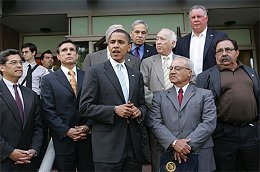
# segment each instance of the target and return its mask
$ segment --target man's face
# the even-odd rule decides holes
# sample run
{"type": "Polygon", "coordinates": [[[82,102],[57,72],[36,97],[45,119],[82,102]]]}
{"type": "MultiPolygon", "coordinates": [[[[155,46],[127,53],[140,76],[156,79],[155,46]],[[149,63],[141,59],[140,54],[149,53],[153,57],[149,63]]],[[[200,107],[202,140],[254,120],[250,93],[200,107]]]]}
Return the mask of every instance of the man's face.
{"type": "Polygon", "coordinates": [[[71,43],[65,43],[61,45],[59,49],[60,52],[57,55],[58,60],[60,60],[61,64],[63,64],[65,66],[69,65],[73,65],[76,64],[77,58],[78,60],[78,55],[76,50],[76,46],[71,43]]]}
{"type": "Polygon", "coordinates": [[[192,71],[190,70],[186,64],[186,61],[184,59],[176,58],[178,59],[173,60],[171,67],[172,68],[169,74],[169,78],[171,82],[172,83],[179,87],[183,87],[184,86],[188,83],[189,83],[190,79],[192,75],[192,71]]]}
{"type": "Polygon", "coordinates": [[[144,24],[137,24],[139,25],[135,25],[133,31],[131,31],[130,35],[134,44],[140,47],[141,45],[145,43],[147,36],[148,32],[144,24]]]}
{"type": "Polygon", "coordinates": [[[218,43],[216,47],[216,63],[220,66],[225,68],[234,69],[237,65],[236,61],[239,54],[239,50],[234,50],[234,47],[231,41],[227,40],[226,40],[218,43]]]}
{"type": "Polygon", "coordinates": [[[205,15],[203,10],[201,9],[195,9],[191,11],[190,18],[190,22],[192,29],[195,34],[199,34],[203,32],[203,31],[207,26],[208,18],[209,17],[205,15]]]}
{"type": "Polygon", "coordinates": [[[52,68],[54,62],[53,55],[51,54],[46,53],[45,52],[44,57],[41,61],[42,64],[45,68],[50,69],[52,68]]]}
{"type": "Polygon", "coordinates": [[[24,48],[22,49],[22,53],[23,57],[25,60],[26,61],[30,63],[33,62],[34,58],[34,57],[36,54],[35,50],[34,52],[31,52],[29,48],[29,47],[24,48]]]}
{"type": "Polygon", "coordinates": [[[120,63],[123,62],[128,51],[130,51],[131,47],[131,46],[128,42],[127,36],[123,33],[117,32],[113,32],[115,33],[112,33],[109,39],[108,46],[112,59],[120,63]]]}
{"type": "Polygon", "coordinates": [[[167,31],[163,30],[159,32],[156,37],[156,46],[157,52],[161,55],[167,56],[168,55],[172,52],[172,49],[175,45],[175,41],[171,41],[169,37],[170,35],[167,31]]]}
{"type": "Polygon", "coordinates": [[[7,62],[4,64],[0,64],[0,68],[2,72],[4,77],[10,81],[16,83],[21,76],[22,76],[23,72],[22,64],[23,62],[21,58],[18,54],[14,55],[9,55],[8,58],[7,62]]]}

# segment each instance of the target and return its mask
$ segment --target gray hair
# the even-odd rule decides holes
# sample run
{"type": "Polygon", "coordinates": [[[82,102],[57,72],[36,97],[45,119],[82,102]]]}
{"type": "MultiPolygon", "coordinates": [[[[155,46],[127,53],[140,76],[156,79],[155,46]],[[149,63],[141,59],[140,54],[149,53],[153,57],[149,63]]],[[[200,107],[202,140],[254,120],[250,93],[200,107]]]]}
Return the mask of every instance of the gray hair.
{"type": "Polygon", "coordinates": [[[118,29],[125,30],[123,26],[124,25],[118,24],[113,24],[115,25],[111,25],[106,31],[105,35],[106,39],[106,43],[108,43],[109,38],[114,31],[118,29]]]}
{"type": "Polygon", "coordinates": [[[177,55],[174,59],[174,60],[181,59],[185,60],[186,62],[187,68],[189,68],[192,72],[193,75],[194,73],[194,65],[192,61],[188,58],[183,56],[177,55]]]}
{"type": "Polygon", "coordinates": [[[145,25],[147,32],[148,30],[148,26],[146,22],[142,20],[135,20],[132,24],[131,32],[132,31],[134,30],[134,26],[137,25],[141,24],[145,25]]]}
{"type": "Polygon", "coordinates": [[[200,9],[203,10],[205,16],[207,16],[207,10],[204,6],[200,5],[194,5],[194,6],[190,8],[189,13],[189,17],[191,14],[192,10],[196,9],[200,9]]]}
{"type": "Polygon", "coordinates": [[[171,41],[175,41],[176,42],[177,41],[177,37],[174,31],[171,30],[167,28],[162,28],[160,32],[163,31],[167,31],[169,34],[169,38],[171,41]]]}

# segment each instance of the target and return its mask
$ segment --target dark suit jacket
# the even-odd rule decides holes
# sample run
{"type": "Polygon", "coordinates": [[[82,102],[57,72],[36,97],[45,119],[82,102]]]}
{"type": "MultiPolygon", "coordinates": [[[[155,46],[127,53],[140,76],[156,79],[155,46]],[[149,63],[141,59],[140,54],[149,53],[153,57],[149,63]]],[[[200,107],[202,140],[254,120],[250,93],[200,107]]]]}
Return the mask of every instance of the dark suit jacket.
{"type": "Polygon", "coordinates": [[[140,125],[146,114],[146,109],[144,97],[144,90],[142,74],[138,71],[126,66],[129,78],[129,100],[142,111],[142,116],[137,119],[123,119],[114,114],[114,107],[117,105],[125,104],[123,93],[117,76],[109,60],[105,62],[91,67],[86,73],[83,84],[80,105],[80,109],[82,114],[87,116],[93,120],[92,133],[93,156],[94,162],[117,163],[122,157],[125,148],[128,124],[129,126],[132,140],[135,154],[138,160],[141,161],[142,152],[141,151],[141,140],[140,125]]]}
{"type": "Polygon", "coordinates": [[[72,88],[67,78],[61,69],[60,69],[47,75],[43,77],[41,87],[42,107],[43,105],[44,117],[42,118],[46,119],[48,125],[51,131],[56,155],[65,155],[70,154],[74,151],[75,147],[79,142],[86,145],[81,147],[85,149],[91,149],[87,144],[92,145],[86,141],[89,139],[75,142],[70,138],[66,136],[67,131],[72,128],[78,125],[83,125],[87,122],[86,118],[82,118],[78,110],[82,84],[84,76],[84,72],[77,69],[77,97],[75,96],[72,88]]]}
{"type": "MultiPolygon", "coordinates": [[[[223,38],[227,37],[227,34],[222,32],[219,32],[212,30],[208,28],[207,31],[205,43],[204,47],[203,58],[203,71],[204,71],[213,66],[216,64],[215,53],[215,45],[217,41],[223,38]]],[[[190,47],[191,33],[187,35],[178,40],[176,44],[175,50],[175,54],[178,55],[184,56],[188,58],[190,58],[190,47]]]]}
{"type": "MultiPolygon", "coordinates": [[[[142,60],[148,57],[158,54],[156,48],[153,46],[147,45],[149,44],[144,43],[144,52],[143,56],[141,60],[142,60]]],[[[131,50],[129,53],[129,54],[133,55],[131,50]]]]}
{"type": "MultiPolygon", "coordinates": [[[[6,85],[2,79],[0,82],[0,161],[1,159],[0,166],[0,171],[9,171],[13,168],[14,164],[8,157],[13,151],[15,149],[20,149],[25,150],[34,149],[39,153],[42,145],[43,137],[43,133],[41,121],[39,111],[40,113],[40,107],[39,100],[35,92],[30,89],[23,86],[19,86],[21,90],[23,98],[24,106],[24,123],[22,123],[18,108],[14,99],[6,85]]],[[[33,170],[29,168],[25,170],[33,170]]]]}
{"type": "MultiPolygon", "coordinates": [[[[197,76],[196,86],[208,89],[212,91],[215,99],[215,103],[217,103],[220,96],[221,90],[221,85],[219,68],[216,65],[211,68],[201,73],[197,76]]],[[[258,114],[257,118],[259,119],[260,97],[260,83],[259,78],[258,78],[256,73],[251,67],[243,65],[243,68],[244,70],[248,75],[251,79],[253,83],[253,88],[255,97],[257,101],[257,106],[258,114]]]]}
{"type": "MultiPolygon", "coordinates": [[[[82,65],[82,69],[85,71],[91,66],[105,62],[107,59],[108,61],[107,54],[107,49],[105,49],[92,53],[88,54],[85,59],[82,65]]],[[[140,66],[140,61],[139,59],[135,57],[128,53],[125,59],[125,64],[137,70],[139,70],[140,66]]]]}

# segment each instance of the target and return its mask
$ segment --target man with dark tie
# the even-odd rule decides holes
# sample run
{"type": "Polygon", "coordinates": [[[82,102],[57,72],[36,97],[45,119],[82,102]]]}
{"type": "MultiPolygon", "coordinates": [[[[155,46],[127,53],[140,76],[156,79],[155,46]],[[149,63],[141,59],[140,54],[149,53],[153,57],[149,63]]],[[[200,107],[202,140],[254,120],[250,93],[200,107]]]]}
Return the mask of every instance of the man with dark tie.
{"type": "Polygon", "coordinates": [[[35,92],[30,89],[18,84],[18,79],[22,76],[23,70],[22,66],[23,62],[19,54],[19,51],[14,49],[8,49],[0,52],[0,70],[3,78],[0,82],[0,171],[36,171],[37,168],[36,161],[37,152],[40,152],[42,144],[43,137],[41,120],[40,119],[40,107],[39,100],[35,92]]]}
{"type": "Polygon", "coordinates": [[[52,52],[49,50],[47,50],[43,52],[40,57],[41,62],[42,66],[46,68],[49,73],[53,72],[54,70],[53,71],[54,60],[52,52]]]}
{"type": "Polygon", "coordinates": [[[208,90],[195,87],[190,81],[192,77],[193,69],[193,64],[189,58],[177,56],[173,61],[169,69],[170,71],[169,78],[173,85],[170,89],[159,92],[154,95],[150,113],[149,114],[149,124],[153,133],[158,141],[163,147],[161,158],[160,169],[161,172],[165,172],[172,170],[176,167],[176,171],[184,171],[182,172],[190,171],[194,172],[199,171],[215,171],[215,165],[213,151],[213,142],[211,136],[216,126],[216,108],[212,92],[208,90]],[[203,154],[202,158],[198,159],[200,154],[203,154]],[[200,167],[199,160],[201,163],[204,167],[200,167]]]}
{"type": "Polygon", "coordinates": [[[141,60],[142,60],[153,55],[157,54],[156,48],[146,43],[145,42],[148,35],[148,26],[146,22],[142,20],[137,20],[132,23],[132,25],[130,34],[132,41],[132,45],[130,53],[141,60]]]}
{"type": "Polygon", "coordinates": [[[25,61],[25,62],[23,65],[23,72],[24,70],[22,77],[18,80],[19,84],[23,85],[29,88],[30,88],[37,93],[38,97],[40,94],[40,85],[42,77],[48,73],[44,67],[37,64],[35,60],[35,56],[37,55],[37,48],[35,44],[31,43],[26,43],[21,46],[21,48],[22,54],[25,61]]]}
{"type": "Polygon", "coordinates": [[[111,58],[104,62],[90,68],[86,73],[83,84],[80,105],[80,110],[81,114],[93,120],[92,135],[93,157],[96,171],[105,171],[109,172],[120,171],[142,171],[141,161],[142,161],[140,126],[146,114],[146,108],[144,98],[144,91],[142,74],[138,71],[131,68],[125,62],[125,58],[131,47],[129,34],[120,28],[112,32],[108,40],[108,47],[110,52],[111,58]]]}
{"type": "Polygon", "coordinates": [[[90,171],[94,171],[94,167],[92,158],[91,139],[89,132],[91,123],[86,117],[82,117],[79,111],[79,103],[81,92],[82,84],[85,72],[77,69],[76,67],[76,63],[78,56],[78,49],[75,43],[69,39],[59,42],[57,49],[57,57],[61,64],[61,68],[43,77],[41,87],[41,92],[43,112],[42,118],[46,121],[51,132],[55,151],[55,165],[58,171],[77,171],[81,172],[90,171]]]}

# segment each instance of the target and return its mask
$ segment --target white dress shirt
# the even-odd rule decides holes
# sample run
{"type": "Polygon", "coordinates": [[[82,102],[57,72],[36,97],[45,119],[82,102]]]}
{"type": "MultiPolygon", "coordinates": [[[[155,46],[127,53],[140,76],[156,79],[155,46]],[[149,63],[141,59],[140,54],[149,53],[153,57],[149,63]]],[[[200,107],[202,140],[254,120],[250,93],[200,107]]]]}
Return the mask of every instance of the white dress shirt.
{"type": "MultiPolygon", "coordinates": [[[[70,83],[70,77],[72,77],[68,74],[70,70],[67,68],[61,65],[61,69],[67,78],[70,83]]],[[[74,72],[76,81],[77,83],[77,69],[75,65],[74,68],[72,69],[74,72]]]]}

